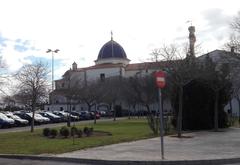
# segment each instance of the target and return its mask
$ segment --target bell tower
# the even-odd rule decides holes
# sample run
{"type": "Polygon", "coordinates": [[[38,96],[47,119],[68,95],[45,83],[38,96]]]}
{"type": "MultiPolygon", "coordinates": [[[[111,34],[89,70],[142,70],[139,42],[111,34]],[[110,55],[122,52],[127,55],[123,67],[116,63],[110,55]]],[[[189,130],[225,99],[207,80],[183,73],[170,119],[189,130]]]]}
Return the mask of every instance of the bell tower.
{"type": "Polygon", "coordinates": [[[194,49],[196,40],[195,31],[195,27],[194,26],[190,26],[188,27],[189,35],[189,49],[187,55],[187,56],[194,57],[195,57],[195,50],[194,49]]]}
{"type": "Polygon", "coordinates": [[[72,70],[76,71],[77,69],[77,65],[75,61],[72,65],[72,70]]]}

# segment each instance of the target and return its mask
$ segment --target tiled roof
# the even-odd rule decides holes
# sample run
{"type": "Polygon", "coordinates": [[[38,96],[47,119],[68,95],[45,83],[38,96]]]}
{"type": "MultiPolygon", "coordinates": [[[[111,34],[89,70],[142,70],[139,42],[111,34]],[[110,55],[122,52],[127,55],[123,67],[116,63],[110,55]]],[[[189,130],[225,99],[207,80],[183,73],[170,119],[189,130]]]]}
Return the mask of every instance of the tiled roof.
{"type": "Polygon", "coordinates": [[[131,64],[127,65],[126,70],[126,71],[135,70],[150,69],[156,69],[161,67],[165,65],[166,62],[162,61],[163,62],[149,62],[139,63],[131,64]]]}
{"type": "Polygon", "coordinates": [[[102,59],[111,58],[122,58],[126,59],[127,57],[125,52],[121,45],[116,42],[112,40],[110,40],[110,41],[103,45],[98,55],[98,60],[102,59]]]}

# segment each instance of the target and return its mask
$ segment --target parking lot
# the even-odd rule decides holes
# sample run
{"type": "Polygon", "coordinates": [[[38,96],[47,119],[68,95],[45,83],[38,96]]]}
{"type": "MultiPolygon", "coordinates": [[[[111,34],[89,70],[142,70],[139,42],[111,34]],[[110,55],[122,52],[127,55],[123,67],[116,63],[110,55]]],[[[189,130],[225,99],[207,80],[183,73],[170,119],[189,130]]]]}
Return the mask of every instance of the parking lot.
{"type": "Polygon", "coordinates": [[[13,112],[5,111],[1,111],[0,114],[0,129],[16,127],[26,127],[32,124],[32,119],[33,117],[34,118],[34,125],[38,125],[51,124],[58,123],[75,122],[91,120],[95,119],[99,119],[102,117],[108,117],[107,114],[102,111],[95,111],[97,112],[91,111],[73,111],[69,112],[63,111],[51,111],[53,112],[47,111],[37,111],[34,115],[34,117],[32,112],[26,111],[19,111],[13,112]]]}
{"type": "MultiPolygon", "coordinates": [[[[30,130],[30,126],[27,126],[23,127],[15,127],[0,129],[0,133],[15,132],[28,131],[30,130]]],[[[65,122],[61,122],[63,123],[53,123],[38,125],[35,126],[35,129],[41,129],[46,127],[51,128],[65,126],[68,124],[65,122]]],[[[72,122],[72,125],[76,124],[85,123],[92,123],[95,121],[91,120],[82,120],[84,121],[80,121],[72,122]]],[[[99,122],[111,121],[114,119],[106,117],[103,117],[96,121],[99,122]]],[[[120,118],[117,118],[117,120],[127,119],[124,117],[120,118]]]]}

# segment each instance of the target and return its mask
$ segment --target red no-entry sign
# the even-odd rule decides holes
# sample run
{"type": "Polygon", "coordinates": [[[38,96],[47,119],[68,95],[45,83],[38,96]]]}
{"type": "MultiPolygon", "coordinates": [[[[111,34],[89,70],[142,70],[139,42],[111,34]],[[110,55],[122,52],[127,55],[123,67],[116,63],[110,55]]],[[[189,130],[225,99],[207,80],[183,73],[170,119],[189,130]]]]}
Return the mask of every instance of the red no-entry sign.
{"type": "Polygon", "coordinates": [[[158,87],[159,88],[164,88],[166,84],[165,77],[165,72],[161,71],[157,71],[159,72],[155,72],[156,84],[158,87]]]}

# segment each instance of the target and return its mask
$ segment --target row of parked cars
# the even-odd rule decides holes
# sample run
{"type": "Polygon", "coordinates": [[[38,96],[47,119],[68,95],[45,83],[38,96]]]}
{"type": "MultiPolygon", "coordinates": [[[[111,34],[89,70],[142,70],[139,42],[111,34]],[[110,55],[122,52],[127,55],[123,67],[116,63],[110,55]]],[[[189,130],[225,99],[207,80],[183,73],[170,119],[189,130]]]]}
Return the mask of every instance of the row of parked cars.
{"type": "MultiPolygon", "coordinates": [[[[69,118],[73,121],[87,120],[94,119],[96,115],[96,119],[100,119],[100,114],[99,112],[79,111],[73,111],[69,112],[65,111],[51,111],[53,112],[47,111],[37,111],[34,116],[34,123],[37,125],[43,124],[54,123],[65,122],[69,120],[69,118]]],[[[4,112],[0,112],[0,128],[5,128],[17,126],[26,126],[31,124],[33,115],[32,112],[26,111],[18,111],[14,112],[2,111],[4,112]]]]}

